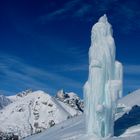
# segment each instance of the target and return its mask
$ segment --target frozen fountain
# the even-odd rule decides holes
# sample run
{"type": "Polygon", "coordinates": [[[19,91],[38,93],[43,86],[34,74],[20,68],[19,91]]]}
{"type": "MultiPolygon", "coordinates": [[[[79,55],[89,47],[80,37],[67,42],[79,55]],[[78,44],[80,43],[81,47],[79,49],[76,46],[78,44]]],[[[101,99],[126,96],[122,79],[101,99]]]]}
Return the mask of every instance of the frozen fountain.
{"type": "Polygon", "coordinates": [[[121,63],[117,61],[115,61],[115,56],[116,50],[114,40],[112,34],[112,28],[110,24],[108,22],[106,15],[103,15],[99,20],[93,27],[91,33],[91,45],[89,51],[89,74],[88,79],[84,86],[84,93],[85,107],[86,129],[87,135],[93,135],[99,138],[110,137],[114,135],[114,117],[116,109],[116,106],[118,98],[122,97],[122,90],[123,72],[123,68],[121,63]]]}

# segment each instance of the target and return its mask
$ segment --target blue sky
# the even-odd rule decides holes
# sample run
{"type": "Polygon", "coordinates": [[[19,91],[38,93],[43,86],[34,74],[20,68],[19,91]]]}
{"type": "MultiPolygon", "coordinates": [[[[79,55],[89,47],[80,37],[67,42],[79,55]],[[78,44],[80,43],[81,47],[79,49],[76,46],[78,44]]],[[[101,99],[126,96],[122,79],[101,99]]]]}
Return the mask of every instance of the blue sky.
{"type": "Polygon", "coordinates": [[[62,88],[66,91],[73,91],[82,96],[82,88],[88,76],[88,51],[90,44],[90,31],[93,24],[97,21],[99,17],[106,13],[109,21],[112,25],[117,51],[116,58],[124,64],[124,93],[125,95],[130,91],[140,88],[140,16],[140,12],[139,8],[140,4],[139,0],[89,0],[91,1],[85,0],[32,0],[2,0],[0,3],[0,66],[0,88],[1,94],[9,95],[14,94],[23,90],[30,88],[34,90],[41,89],[46,91],[54,95],[56,91],[62,88]]]}

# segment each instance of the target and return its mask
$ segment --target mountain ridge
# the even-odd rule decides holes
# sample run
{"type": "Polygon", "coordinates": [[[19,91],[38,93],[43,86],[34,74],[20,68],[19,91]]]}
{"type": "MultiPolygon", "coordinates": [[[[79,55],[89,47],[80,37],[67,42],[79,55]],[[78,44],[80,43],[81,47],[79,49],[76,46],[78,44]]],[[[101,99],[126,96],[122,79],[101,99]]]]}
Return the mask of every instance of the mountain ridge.
{"type": "MultiPolygon", "coordinates": [[[[53,97],[47,93],[43,91],[40,90],[36,91],[27,90],[16,95],[5,97],[10,103],[4,106],[0,111],[0,131],[4,133],[11,133],[19,136],[20,139],[36,133],[40,133],[46,129],[51,127],[57,124],[74,116],[78,115],[82,113],[78,108],[73,108],[76,106],[76,102],[74,107],[71,106],[70,102],[65,102],[59,99],[60,98],[53,97]]],[[[67,96],[67,100],[71,100],[71,98],[67,96]]],[[[75,98],[81,99],[77,96],[75,98]]],[[[73,96],[73,100],[75,100],[74,98],[73,96]]]]}

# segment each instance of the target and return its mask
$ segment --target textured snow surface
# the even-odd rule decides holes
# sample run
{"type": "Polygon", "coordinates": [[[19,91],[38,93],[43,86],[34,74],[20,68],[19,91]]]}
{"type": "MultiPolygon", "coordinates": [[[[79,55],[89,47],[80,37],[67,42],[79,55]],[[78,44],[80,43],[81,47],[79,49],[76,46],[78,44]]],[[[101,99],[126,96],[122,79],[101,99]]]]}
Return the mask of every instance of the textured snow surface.
{"type": "MultiPolygon", "coordinates": [[[[116,136],[112,138],[108,138],[105,140],[140,140],[140,112],[139,107],[135,106],[137,103],[135,105],[134,103],[133,109],[132,109],[128,107],[132,105],[131,104],[127,106],[125,104],[128,100],[128,104],[132,99],[132,93],[120,100],[119,99],[119,104],[117,110],[118,113],[116,114],[115,119],[116,117],[115,128],[115,134],[116,136]]],[[[75,117],[65,121],[61,123],[54,126],[55,127],[50,128],[43,132],[39,134],[25,138],[25,140],[99,140],[93,136],[86,136],[85,131],[85,120],[83,115],[81,115],[76,117],[75,117]]],[[[134,99],[133,97],[133,103],[135,102],[135,98],[138,98],[139,100],[138,102],[140,102],[140,95],[140,90],[135,92],[134,91],[135,97],[134,99]]],[[[100,139],[100,140],[104,140],[105,139],[100,139]]]]}
{"type": "Polygon", "coordinates": [[[8,105],[0,111],[0,131],[5,132],[12,132],[22,138],[32,134],[37,133],[44,130],[45,129],[51,127],[55,124],[57,124],[69,118],[78,114],[77,110],[62,102],[52,97],[48,94],[42,91],[34,91],[36,92],[31,92],[27,94],[20,94],[13,96],[7,97],[9,102],[10,101],[14,101],[8,105]]]}

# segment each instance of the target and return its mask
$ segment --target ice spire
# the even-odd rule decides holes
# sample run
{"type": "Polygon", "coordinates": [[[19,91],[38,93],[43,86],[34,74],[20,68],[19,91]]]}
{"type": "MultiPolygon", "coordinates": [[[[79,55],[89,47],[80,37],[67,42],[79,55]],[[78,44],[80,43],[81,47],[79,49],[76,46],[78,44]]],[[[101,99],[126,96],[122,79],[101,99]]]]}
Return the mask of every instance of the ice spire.
{"type": "Polygon", "coordinates": [[[111,136],[113,135],[114,130],[113,125],[114,127],[114,117],[116,106],[116,102],[118,98],[122,96],[122,65],[119,61],[115,61],[115,45],[114,40],[112,36],[112,28],[107,19],[107,15],[103,15],[99,20],[92,28],[91,35],[91,45],[89,51],[89,76],[87,81],[84,87],[85,110],[86,122],[87,134],[90,135],[95,135],[100,138],[102,137],[111,136]]]}
{"type": "Polygon", "coordinates": [[[105,14],[101,17],[100,17],[98,21],[100,22],[104,22],[104,23],[108,22],[106,14],[105,14]]]}

